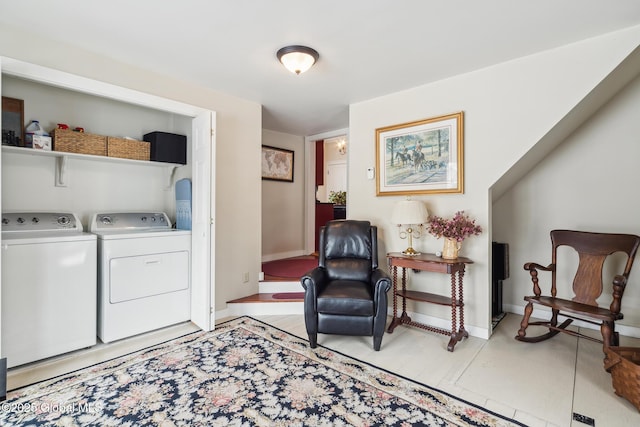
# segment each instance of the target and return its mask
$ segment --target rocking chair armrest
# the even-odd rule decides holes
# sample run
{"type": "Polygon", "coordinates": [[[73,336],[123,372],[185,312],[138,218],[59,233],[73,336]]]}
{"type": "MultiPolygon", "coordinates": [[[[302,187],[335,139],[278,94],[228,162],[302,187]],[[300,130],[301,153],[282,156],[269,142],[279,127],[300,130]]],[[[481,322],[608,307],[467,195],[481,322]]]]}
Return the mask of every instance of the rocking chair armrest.
{"type": "Polygon", "coordinates": [[[619,315],[618,319],[622,318],[622,314],[620,313],[621,307],[621,302],[622,298],[626,285],[627,281],[627,277],[623,275],[616,275],[613,280],[613,296],[612,302],[610,306],[610,311],[619,315]]]}
{"type": "Polygon", "coordinates": [[[533,262],[529,262],[524,264],[524,269],[531,272],[531,271],[535,270],[548,271],[553,271],[555,270],[555,266],[554,264],[550,264],[546,267],[542,265],[533,262]]]}
{"type": "Polygon", "coordinates": [[[627,277],[623,275],[616,275],[613,280],[613,285],[614,287],[619,286],[623,287],[622,288],[626,287],[627,281],[627,277]]]}
{"type": "MultiPolygon", "coordinates": [[[[545,271],[555,271],[556,266],[552,263],[545,267],[545,266],[533,262],[529,262],[524,264],[524,269],[530,272],[531,279],[533,284],[533,291],[535,295],[539,297],[542,293],[539,285],[538,274],[538,270],[545,271]]],[[[552,289],[552,295],[555,296],[555,289],[552,289]]],[[[551,286],[554,287],[555,283],[551,286]]]]}

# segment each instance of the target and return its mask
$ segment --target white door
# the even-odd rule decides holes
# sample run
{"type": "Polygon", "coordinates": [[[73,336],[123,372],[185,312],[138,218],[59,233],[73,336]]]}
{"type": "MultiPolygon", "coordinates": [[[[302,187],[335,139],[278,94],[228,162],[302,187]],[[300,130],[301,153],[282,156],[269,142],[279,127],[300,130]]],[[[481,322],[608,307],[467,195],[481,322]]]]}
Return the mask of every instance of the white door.
{"type": "Polygon", "coordinates": [[[347,187],[347,165],[346,161],[334,161],[327,163],[326,180],[325,179],[326,187],[327,198],[332,191],[336,192],[339,191],[346,191],[347,187]]]}
{"type": "Polygon", "coordinates": [[[214,328],[215,324],[213,311],[215,294],[215,280],[214,227],[215,198],[214,189],[214,173],[213,169],[215,150],[215,112],[207,111],[197,116],[192,123],[192,134],[193,138],[192,153],[193,198],[192,205],[192,264],[191,321],[203,330],[208,331],[214,328]]]}

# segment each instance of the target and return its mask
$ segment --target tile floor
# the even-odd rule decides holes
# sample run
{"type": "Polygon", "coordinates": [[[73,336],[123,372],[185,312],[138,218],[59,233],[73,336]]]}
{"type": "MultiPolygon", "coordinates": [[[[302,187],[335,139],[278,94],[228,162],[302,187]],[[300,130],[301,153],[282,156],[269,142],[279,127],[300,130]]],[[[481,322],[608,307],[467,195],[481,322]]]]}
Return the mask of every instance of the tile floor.
{"type": "MultiPolygon", "coordinates": [[[[325,335],[318,335],[320,344],[431,386],[520,421],[529,426],[563,426],[582,427],[590,425],[572,419],[573,412],[592,418],[596,427],[635,426],[640,425],[640,412],[626,400],[614,394],[610,375],[603,369],[601,344],[561,334],[546,342],[535,344],[522,343],[514,340],[521,316],[509,313],[500,323],[489,341],[472,337],[457,344],[454,353],[447,352],[448,337],[401,325],[393,333],[384,335],[381,352],[372,351],[372,338],[325,335]]],[[[91,348],[30,365],[11,369],[8,378],[8,388],[12,389],[105,360],[197,330],[190,322],[176,326],[107,345],[100,344],[91,348]]],[[[253,316],[300,337],[306,337],[303,315],[299,315],[253,316]]],[[[640,346],[640,339],[621,337],[621,346],[640,346]]]]}

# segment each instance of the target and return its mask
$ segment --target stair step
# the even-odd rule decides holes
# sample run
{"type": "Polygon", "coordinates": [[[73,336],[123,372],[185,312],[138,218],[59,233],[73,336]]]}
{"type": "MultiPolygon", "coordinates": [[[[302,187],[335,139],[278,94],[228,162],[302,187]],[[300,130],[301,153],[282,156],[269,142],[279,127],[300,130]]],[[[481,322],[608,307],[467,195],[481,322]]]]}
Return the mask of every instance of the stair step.
{"type": "Polygon", "coordinates": [[[304,299],[300,297],[300,292],[291,293],[282,292],[278,293],[260,293],[237,299],[228,302],[229,315],[235,315],[239,316],[244,315],[300,315],[304,313],[304,299]],[[274,295],[279,295],[275,299],[274,295]]]}
{"type": "Polygon", "coordinates": [[[270,293],[302,292],[305,291],[299,280],[295,281],[265,281],[259,282],[259,287],[258,292],[267,294],[270,293]]]}
{"type": "Polygon", "coordinates": [[[251,295],[230,301],[228,303],[268,303],[291,302],[301,302],[305,299],[301,296],[302,292],[279,292],[277,293],[260,293],[251,295]]]}

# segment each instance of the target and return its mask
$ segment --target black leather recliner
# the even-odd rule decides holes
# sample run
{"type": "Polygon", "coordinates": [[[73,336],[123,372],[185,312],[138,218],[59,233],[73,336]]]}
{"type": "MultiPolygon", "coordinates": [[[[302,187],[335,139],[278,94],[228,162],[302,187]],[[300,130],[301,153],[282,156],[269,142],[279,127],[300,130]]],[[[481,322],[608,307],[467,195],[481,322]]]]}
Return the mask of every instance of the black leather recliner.
{"type": "Polygon", "coordinates": [[[317,347],[317,333],[345,335],[373,336],[374,350],[379,351],[386,325],[387,315],[387,293],[392,285],[389,276],[383,271],[378,269],[377,244],[377,227],[371,225],[369,221],[347,220],[333,220],[321,228],[319,240],[319,266],[302,277],[301,281],[305,291],[304,304],[305,322],[311,348],[317,347]]]}

